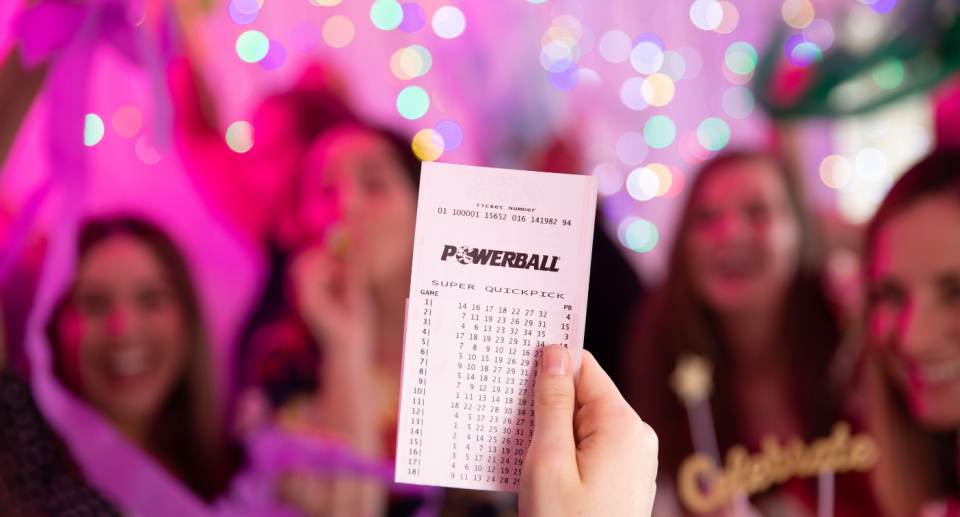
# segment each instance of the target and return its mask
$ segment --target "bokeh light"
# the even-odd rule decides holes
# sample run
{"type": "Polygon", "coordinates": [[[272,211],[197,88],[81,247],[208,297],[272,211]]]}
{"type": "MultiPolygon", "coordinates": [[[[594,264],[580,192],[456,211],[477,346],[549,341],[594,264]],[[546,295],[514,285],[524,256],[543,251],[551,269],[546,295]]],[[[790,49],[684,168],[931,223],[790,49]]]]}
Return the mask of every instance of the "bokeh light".
{"type": "Polygon", "coordinates": [[[339,4],[343,0],[309,0],[311,4],[318,6],[331,7],[339,4]]]}
{"type": "Polygon", "coordinates": [[[112,126],[117,134],[125,138],[129,138],[133,136],[140,130],[142,122],[141,114],[135,107],[129,106],[122,106],[115,111],[112,117],[112,126]]]}
{"type": "Polygon", "coordinates": [[[645,99],[643,93],[643,86],[645,79],[638,77],[631,77],[626,80],[621,87],[620,92],[620,96],[623,103],[628,107],[635,110],[642,110],[648,107],[649,103],[645,99]]]}
{"type": "Polygon", "coordinates": [[[155,164],[161,160],[162,156],[156,149],[146,134],[142,134],[137,140],[135,146],[135,152],[138,158],[144,163],[151,165],[155,164]]]}
{"type": "Polygon", "coordinates": [[[618,139],[616,146],[616,154],[620,161],[628,165],[636,165],[645,160],[648,153],[648,146],[642,135],[634,132],[627,132],[618,139]]]}
{"type": "Polygon", "coordinates": [[[666,147],[672,143],[676,135],[676,127],[671,119],[662,115],[657,115],[649,119],[644,126],[644,138],[649,146],[660,149],[666,147]]]}
{"type": "Polygon", "coordinates": [[[565,91],[572,89],[579,83],[580,77],[580,72],[578,66],[574,63],[572,63],[564,69],[558,71],[552,70],[548,72],[548,79],[551,85],[558,90],[565,91]]]}
{"type": "Polygon", "coordinates": [[[676,50],[681,55],[684,61],[685,67],[684,73],[682,78],[688,80],[696,78],[701,71],[703,62],[701,54],[696,49],[688,47],[683,47],[676,50]]]}
{"type": "Polygon", "coordinates": [[[322,35],[320,29],[312,23],[308,22],[303,22],[296,25],[291,31],[290,39],[292,47],[299,52],[306,53],[311,51],[317,48],[322,40],[322,35]]]}
{"type": "Polygon", "coordinates": [[[464,32],[466,23],[464,13],[457,8],[452,6],[445,6],[438,9],[435,13],[432,19],[432,25],[433,29],[438,36],[449,39],[454,38],[460,35],[464,32]]]}
{"type": "Polygon", "coordinates": [[[722,120],[718,118],[708,118],[699,125],[697,131],[697,138],[700,144],[705,148],[712,151],[717,151],[725,147],[728,143],[731,135],[729,126],[722,120]]]}
{"type": "Polygon", "coordinates": [[[781,9],[783,18],[786,23],[792,27],[798,29],[803,29],[811,23],[815,16],[815,11],[814,7],[809,0],[786,0],[783,4],[781,9]]]}
{"type": "Polygon", "coordinates": [[[343,16],[333,16],[325,22],[322,33],[324,41],[330,46],[336,48],[341,48],[347,45],[352,41],[355,34],[355,29],[353,23],[347,18],[343,16]]]}
{"type": "Polygon", "coordinates": [[[735,86],[728,89],[724,94],[722,99],[722,103],[724,110],[731,118],[738,119],[743,119],[750,115],[753,110],[755,103],[754,97],[749,89],[739,86],[735,86]]]}
{"type": "Polygon", "coordinates": [[[859,177],[864,181],[869,182],[879,180],[883,175],[887,173],[887,161],[883,152],[875,148],[866,148],[859,152],[854,163],[854,167],[859,177]]]}
{"type": "Polygon", "coordinates": [[[238,153],[244,153],[250,150],[254,144],[254,129],[251,123],[244,121],[236,121],[228,127],[225,135],[225,139],[228,146],[232,150],[238,153]]]}
{"type": "Polygon", "coordinates": [[[632,41],[626,33],[618,30],[613,30],[607,32],[602,36],[598,47],[601,54],[606,60],[615,63],[620,63],[630,58],[632,47],[632,41]]]}
{"type": "Polygon", "coordinates": [[[745,42],[736,42],[729,46],[725,52],[724,62],[729,69],[736,74],[743,75],[749,74],[754,71],[758,60],[758,56],[756,51],[753,46],[745,42]]]}
{"type": "Polygon", "coordinates": [[[916,159],[924,155],[928,151],[930,144],[930,139],[925,129],[916,125],[910,125],[901,129],[898,138],[898,145],[901,152],[905,157],[912,159],[916,159]]]}
{"type": "Polygon", "coordinates": [[[667,51],[663,53],[663,64],[660,70],[660,72],[664,74],[674,82],[678,81],[683,78],[686,70],[685,60],[680,53],[673,51],[667,51]]]}
{"type": "Polygon", "coordinates": [[[784,51],[787,58],[791,63],[797,66],[807,66],[815,60],[823,59],[820,49],[813,42],[810,38],[802,34],[798,34],[787,39],[784,46],[784,51]]]}
{"type": "Polygon", "coordinates": [[[443,148],[443,152],[450,152],[456,150],[462,143],[464,135],[461,126],[453,120],[447,119],[438,122],[433,128],[442,138],[444,143],[443,148]]]}
{"type": "Polygon", "coordinates": [[[241,60],[250,63],[254,63],[259,61],[264,58],[269,50],[269,40],[262,32],[251,30],[243,33],[239,36],[236,42],[236,51],[241,60]]]}
{"type": "Polygon", "coordinates": [[[875,0],[871,2],[867,2],[870,8],[875,12],[881,14],[885,14],[891,12],[895,8],[897,4],[897,0],[875,0]]]}
{"type": "Polygon", "coordinates": [[[820,177],[824,184],[833,189],[838,189],[847,185],[853,177],[853,167],[847,159],[839,155],[830,155],[822,160],[820,166],[820,177]]]}
{"type": "Polygon", "coordinates": [[[690,6],[690,17],[695,26],[703,30],[714,30],[719,27],[722,22],[723,16],[723,6],[716,0],[697,0],[690,6]]]}
{"type": "Polygon", "coordinates": [[[97,115],[93,113],[85,115],[85,120],[83,134],[83,138],[85,146],[93,146],[101,141],[105,133],[105,126],[101,118],[97,115]]]}
{"type": "Polygon", "coordinates": [[[669,103],[673,98],[675,91],[675,87],[673,82],[667,75],[657,73],[650,76],[643,80],[641,91],[643,97],[646,102],[653,106],[663,106],[669,103]]]}
{"type": "Polygon", "coordinates": [[[720,22],[714,30],[716,33],[726,34],[732,32],[737,27],[739,20],[739,12],[733,4],[727,1],[719,1],[722,11],[722,17],[720,22]]]}
{"type": "Polygon", "coordinates": [[[814,19],[808,26],[804,28],[802,34],[808,38],[816,47],[822,51],[826,50],[833,44],[835,37],[834,29],[830,23],[823,19],[814,19]]]}
{"type": "Polygon", "coordinates": [[[645,75],[649,75],[657,72],[661,67],[663,63],[663,51],[655,42],[649,41],[643,41],[633,47],[630,56],[631,64],[636,71],[645,75]]]}
{"type": "Polygon", "coordinates": [[[275,40],[269,40],[269,46],[267,54],[257,63],[266,70],[274,70],[283,65],[286,59],[286,49],[281,43],[275,40]]]}
{"type": "Polygon", "coordinates": [[[429,108],[429,97],[426,91],[422,88],[418,86],[408,86],[401,91],[397,98],[396,104],[399,114],[405,118],[413,120],[420,118],[426,113],[429,108]]]}
{"type": "Polygon", "coordinates": [[[663,196],[665,194],[672,188],[672,178],[670,170],[664,165],[656,163],[647,164],[646,168],[652,171],[657,175],[659,183],[659,187],[655,194],[655,197],[663,196]]]}
{"type": "Polygon", "coordinates": [[[723,61],[722,68],[723,73],[727,80],[734,84],[738,85],[742,85],[748,83],[752,79],[755,72],[755,69],[744,75],[738,74],[730,70],[725,62],[723,61]]]}
{"type": "Polygon", "coordinates": [[[904,70],[900,61],[895,58],[889,58],[875,66],[872,73],[874,81],[881,87],[885,89],[894,89],[902,83],[904,76],[904,70]]]}
{"type": "Polygon", "coordinates": [[[262,5],[262,1],[258,0],[231,0],[231,2],[234,6],[237,12],[249,15],[258,12],[262,5]]]}
{"type": "Polygon", "coordinates": [[[696,131],[691,131],[686,133],[678,139],[678,150],[681,158],[685,161],[692,164],[698,164],[711,157],[714,153],[700,144],[696,131]]]}
{"type": "Polygon", "coordinates": [[[635,251],[643,253],[651,250],[656,246],[659,237],[657,228],[650,222],[646,220],[634,217],[629,217],[622,222],[618,227],[618,236],[621,244],[635,251]]]}
{"type": "Polygon", "coordinates": [[[432,65],[432,57],[429,51],[425,48],[419,45],[412,45],[414,46],[398,49],[392,56],[389,63],[390,68],[393,75],[402,80],[409,80],[415,77],[420,77],[429,71],[432,65]]]}
{"type": "Polygon", "coordinates": [[[601,85],[601,79],[598,73],[592,69],[586,68],[579,68],[580,77],[580,81],[585,84],[592,85],[601,85]]]}
{"type": "Polygon", "coordinates": [[[433,129],[423,129],[414,136],[412,143],[412,148],[417,157],[423,161],[435,161],[442,155],[445,143],[441,134],[433,129]]]}
{"type": "Polygon", "coordinates": [[[682,172],[678,167],[672,166],[667,166],[670,172],[671,178],[671,184],[669,190],[662,195],[662,197],[669,198],[674,198],[682,192],[685,186],[685,178],[682,172]]]}
{"type": "Polygon", "coordinates": [[[246,9],[250,2],[246,0],[231,0],[228,5],[228,16],[233,22],[239,25],[246,25],[253,22],[257,17],[259,13],[259,7],[256,1],[252,0],[252,4],[258,7],[250,12],[245,12],[241,10],[241,6],[246,9]]]}
{"type": "Polygon", "coordinates": [[[635,169],[628,176],[626,182],[626,187],[629,194],[635,199],[639,201],[646,201],[651,199],[656,196],[660,188],[660,179],[656,172],[648,168],[644,167],[635,169]]]}
{"type": "Polygon", "coordinates": [[[578,19],[570,14],[561,14],[553,19],[550,26],[541,39],[542,49],[540,56],[541,63],[548,72],[548,79],[552,86],[560,90],[570,90],[578,84],[583,75],[576,63],[579,61],[582,51],[579,43],[583,34],[583,28],[578,19]]]}
{"type": "Polygon", "coordinates": [[[425,25],[426,19],[426,15],[424,9],[418,4],[414,2],[402,3],[402,20],[398,27],[402,32],[411,33],[417,32],[425,25]]]}
{"type": "Polygon", "coordinates": [[[665,45],[661,37],[657,34],[650,32],[642,33],[633,40],[632,45],[634,47],[638,46],[643,43],[651,43],[659,49],[661,53],[665,50],[665,45]]]}
{"type": "Polygon", "coordinates": [[[596,165],[591,174],[598,179],[598,192],[603,195],[610,195],[616,193],[622,188],[624,181],[623,174],[615,165],[607,163],[596,165]]]}
{"type": "Polygon", "coordinates": [[[404,15],[403,7],[395,0],[376,0],[372,5],[370,11],[370,18],[372,22],[378,29],[385,30],[391,30],[397,28],[402,22],[404,15]]]}

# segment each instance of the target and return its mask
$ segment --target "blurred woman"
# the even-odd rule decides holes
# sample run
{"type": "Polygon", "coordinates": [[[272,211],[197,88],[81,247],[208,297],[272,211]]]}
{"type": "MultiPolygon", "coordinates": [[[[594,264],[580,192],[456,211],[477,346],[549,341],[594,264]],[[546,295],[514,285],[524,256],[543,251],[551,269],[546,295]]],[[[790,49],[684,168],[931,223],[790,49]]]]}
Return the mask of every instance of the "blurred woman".
{"type": "MultiPolygon", "coordinates": [[[[223,414],[216,406],[212,383],[213,376],[199,308],[186,264],[172,242],[152,225],[136,219],[122,218],[89,222],[81,234],[78,270],[72,288],[58,308],[48,329],[54,350],[56,372],[63,382],[104,416],[125,439],[143,449],[194,494],[207,502],[224,493],[240,458],[225,435],[223,414]]],[[[327,353],[333,359],[323,364],[336,370],[321,376],[325,379],[341,380],[336,375],[363,377],[362,361],[355,359],[354,349],[327,353]]],[[[356,387],[348,383],[341,385],[323,385],[323,394],[347,407],[364,403],[356,387]]],[[[332,421],[339,422],[345,434],[364,432],[347,408],[343,414],[327,414],[332,421]]]]}
{"type": "Polygon", "coordinates": [[[81,235],[80,258],[75,283],[53,318],[49,332],[56,356],[56,370],[62,381],[98,410],[129,440],[143,448],[198,494],[209,501],[226,487],[230,469],[220,413],[215,406],[210,361],[192,281],[182,257],[167,237],[153,226],[133,218],[89,222],[81,235]]]}
{"type": "Polygon", "coordinates": [[[960,429],[960,151],[937,151],[906,173],[891,189],[869,227],[866,242],[867,281],[869,288],[867,315],[869,344],[864,362],[871,431],[881,445],[881,460],[872,473],[876,497],[884,514],[890,517],[940,516],[960,516],[960,482],[958,478],[958,433],[960,429]]]}
{"type": "MultiPolygon", "coordinates": [[[[759,153],[734,153],[709,161],[697,177],[677,231],[668,276],[660,291],[644,308],[624,362],[627,397],[642,418],[661,436],[661,484],[669,487],[683,459],[695,451],[684,404],[670,388],[670,376],[682,356],[693,354],[709,360],[715,373],[710,401],[720,458],[731,445],[741,443],[756,451],[763,436],[772,434],[783,440],[796,435],[806,440],[827,434],[838,413],[837,386],[829,374],[831,360],[841,340],[841,332],[821,284],[821,258],[814,227],[795,177],[778,157],[759,153]]],[[[780,505],[784,500],[774,492],[753,499],[756,506],[780,505]]],[[[811,495],[803,487],[795,491],[802,506],[815,507],[811,495]]]]}
{"type": "MultiPolygon", "coordinates": [[[[420,164],[405,140],[385,130],[353,123],[340,125],[322,134],[309,148],[294,180],[293,197],[284,218],[274,256],[274,271],[243,352],[246,383],[267,393],[283,426],[313,428],[349,441],[363,452],[390,457],[394,456],[401,369],[405,303],[409,286],[420,164]],[[371,398],[363,405],[325,395],[325,385],[341,385],[371,398]],[[338,360],[331,350],[351,350],[364,365],[351,371],[327,365],[338,360]],[[274,372],[319,371],[302,364],[322,364],[331,377],[319,380],[306,375],[278,375],[274,372]],[[347,425],[345,420],[331,420],[327,414],[351,415],[357,425],[347,425]]],[[[401,516],[416,507],[418,502],[394,500],[391,511],[401,516]]],[[[290,497],[306,497],[307,486],[290,497]]]]}

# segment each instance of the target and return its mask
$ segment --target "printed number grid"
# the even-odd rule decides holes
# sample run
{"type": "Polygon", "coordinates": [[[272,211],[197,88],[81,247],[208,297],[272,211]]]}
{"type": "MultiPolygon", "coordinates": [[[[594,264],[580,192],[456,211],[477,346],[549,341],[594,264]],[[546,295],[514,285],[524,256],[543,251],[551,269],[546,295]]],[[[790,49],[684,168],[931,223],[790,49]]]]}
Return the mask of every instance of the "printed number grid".
{"type": "Polygon", "coordinates": [[[398,470],[408,479],[421,477],[425,469],[435,477],[421,481],[448,486],[517,491],[527,449],[534,433],[535,411],[533,395],[537,368],[543,347],[549,344],[571,345],[578,316],[560,302],[535,307],[516,304],[444,300],[432,297],[410,299],[409,311],[416,311],[416,326],[408,336],[416,336],[419,351],[417,364],[405,364],[406,374],[417,380],[402,396],[410,399],[405,414],[401,415],[401,441],[405,431],[409,436],[398,447],[398,470]],[[445,423],[440,429],[425,424],[431,421],[445,423]],[[432,455],[423,454],[429,438],[432,455]],[[445,472],[443,479],[436,479],[437,472],[445,472]]]}

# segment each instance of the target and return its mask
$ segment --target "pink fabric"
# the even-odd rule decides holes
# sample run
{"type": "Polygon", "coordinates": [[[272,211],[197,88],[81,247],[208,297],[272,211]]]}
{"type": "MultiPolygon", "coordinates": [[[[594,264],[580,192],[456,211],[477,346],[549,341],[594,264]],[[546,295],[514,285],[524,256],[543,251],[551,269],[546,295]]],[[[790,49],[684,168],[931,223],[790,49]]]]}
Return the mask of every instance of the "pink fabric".
{"type": "MultiPolygon", "coordinates": [[[[278,474],[290,469],[327,473],[347,471],[392,483],[392,465],[360,458],[347,450],[266,430],[250,439],[250,466],[234,479],[231,493],[212,504],[204,502],[141,448],[126,440],[95,410],[64,387],[53,372],[53,359],[45,330],[52,313],[75,274],[78,234],[84,217],[112,213],[130,213],[154,221],[177,242],[191,266],[203,310],[214,345],[214,360],[221,365],[233,365],[230,349],[262,282],[263,260],[225,224],[211,217],[192,185],[169,141],[169,103],[162,78],[164,58],[154,36],[129,24],[125,0],[88,0],[85,5],[49,0],[29,10],[18,24],[24,61],[34,66],[46,61],[50,65],[44,92],[30,111],[2,175],[5,185],[33,182],[40,187],[24,189],[33,200],[19,225],[27,230],[38,225],[47,226],[48,248],[27,330],[27,350],[32,372],[31,383],[40,411],[66,443],[90,483],[121,508],[143,517],[179,516],[188,517],[265,515],[288,516],[291,511],[275,504],[273,486],[278,474]],[[141,131],[129,140],[111,131],[111,113],[124,104],[139,108],[144,122],[141,131]],[[106,135],[95,147],[85,147],[82,139],[85,114],[98,113],[106,125],[106,135]],[[138,158],[134,142],[148,135],[163,158],[150,165],[138,158]]],[[[422,510],[435,512],[438,492],[412,487],[412,492],[430,495],[431,503],[422,510]]],[[[226,367],[215,375],[222,395],[229,382],[226,367]]]]}

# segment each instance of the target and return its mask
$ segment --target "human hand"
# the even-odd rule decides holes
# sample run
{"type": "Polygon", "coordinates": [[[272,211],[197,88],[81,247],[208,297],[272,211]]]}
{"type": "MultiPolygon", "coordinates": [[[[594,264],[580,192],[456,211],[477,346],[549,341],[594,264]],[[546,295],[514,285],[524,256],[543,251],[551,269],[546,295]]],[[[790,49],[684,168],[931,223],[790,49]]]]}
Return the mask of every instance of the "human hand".
{"type": "Polygon", "coordinates": [[[611,380],[588,351],[584,351],[579,385],[575,390],[571,359],[566,349],[558,344],[545,347],[537,374],[534,395],[536,418],[535,434],[529,448],[520,483],[519,510],[521,517],[607,516],[650,516],[656,489],[658,439],[653,430],[642,421],[620,394],[611,380]],[[574,403],[580,408],[574,418],[574,403]]]}
{"type": "Polygon", "coordinates": [[[291,277],[294,287],[298,310],[304,321],[325,348],[325,352],[335,354],[342,352],[348,353],[369,352],[373,344],[374,306],[366,285],[362,267],[352,258],[340,258],[329,246],[315,245],[298,253],[291,266],[291,277]]]}

